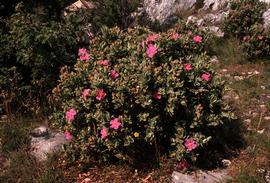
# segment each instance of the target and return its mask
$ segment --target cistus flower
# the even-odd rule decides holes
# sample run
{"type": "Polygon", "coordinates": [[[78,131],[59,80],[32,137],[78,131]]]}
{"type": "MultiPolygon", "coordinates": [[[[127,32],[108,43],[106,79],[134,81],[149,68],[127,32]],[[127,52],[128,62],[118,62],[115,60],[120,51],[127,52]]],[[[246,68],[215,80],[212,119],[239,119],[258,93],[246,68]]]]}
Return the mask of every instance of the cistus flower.
{"type": "Polygon", "coordinates": [[[116,130],[118,129],[121,124],[122,123],[118,122],[118,118],[114,118],[116,119],[110,121],[110,126],[111,124],[110,128],[112,128],[116,130]]]}
{"type": "Polygon", "coordinates": [[[243,39],[244,42],[247,38],[247,36],[244,36],[243,39]]]}
{"type": "Polygon", "coordinates": [[[153,97],[157,99],[161,99],[162,97],[156,90],[153,94],[153,97]]]}
{"type": "Polygon", "coordinates": [[[108,60],[100,60],[99,62],[103,65],[108,66],[108,60]]]}
{"type": "Polygon", "coordinates": [[[250,8],[252,6],[249,4],[247,4],[247,8],[250,8]]]}
{"type": "Polygon", "coordinates": [[[101,139],[104,139],[108,134],[108,132],[106,128],[103,128],[100,133],[101,133],[101,139]]]}
{"type": "Polygon", "coordinates": [[[177,40],[177,39],[179,36],[179,34],[175,33],[177,34],[173,34],[173,39],[176,40],[177,40]]]}
{"type": "Polygon", "coordinates": [[[184,70],[192,70],[191,64],[190,63],[186,63],[184,66],[184,70]]]}
{"type": "Polygon", "coordinates": [[[66,112],[66,118],[69,120],[67,121],[74,120],[74,116],[76,115],[76,111],[74,109],[70,109],[70,110],[66,112]]]}
{"type": "Polygon", "coordinates": [[[115,70],[112,70],[110,73],[110,77],[115,79],[116,78],[119,76],[118,72],[117,74],[115,70]]]}
{"type": "Polygon", "coordinates": [[[72,139],[73,137],[68,131],[67,129],[65,132],[65,136],[66,140],[72,139]]]}
{"type": "Polygon", "coordinates": [[[208,81],[210,77],[210,74],[203,74],[202,77],[204,80],[208,81]]]}
{"type": "Polygon", "coordinates": [[[80,56],[80,60],[83,60],[81,61],[85,60],[89,60],[89,55],[85,54],[85,55],[80,56]]]}
{"type": "Polygon", "coordinates": [[[150,41],[155,41],[155,40],[157,37],[157,35],[153,34],[154,35],[150,35],[149,38],[150,41]]]}
{"type": "Polygon", "coordinates": [[[86,96],[89,94],[90,90],[91,89],[86,89],[84,90],[82,95],[83,95],[84,100],[86,100],[86,96]]]}
{"type": "Polygon", "coordinates": [[[96,98],[98,100],[104,99],[106,95],[106,94],[103,89],[99,89],[97,93],[95,94],[97,95],[96,98]]]}
{"type": "Polygon", "coordinates": [[[263,36],[258,36],[258,39],[262,40],[263,38],[263,36]]]}
{"type": "Polygon", "coordinates": [[[202,37],[198,36],[196,36],[192,39],[196,42],[202,42],[202,37]]]}
{"type": "Polygon", "coordinates": [[[195,141],[191,139],[187,139],[185,145],[187,147],[188,151],[190,151],[196,148],[196,146],[195,141]]]}
{"type": "Polygon", "coordinates": [[[86,51],[86,49],[84,48],[80,48],[82,49],[79,49],[78,53],[79,51],[79,55],[85,55],[86,51]]]}
{"type": "Polygon", "coordinates": [[[157,52],[157,48],[151,44],[149,44],[147,49],[147,53],[150,58],[154,58],[153,57],[157,52]]]}

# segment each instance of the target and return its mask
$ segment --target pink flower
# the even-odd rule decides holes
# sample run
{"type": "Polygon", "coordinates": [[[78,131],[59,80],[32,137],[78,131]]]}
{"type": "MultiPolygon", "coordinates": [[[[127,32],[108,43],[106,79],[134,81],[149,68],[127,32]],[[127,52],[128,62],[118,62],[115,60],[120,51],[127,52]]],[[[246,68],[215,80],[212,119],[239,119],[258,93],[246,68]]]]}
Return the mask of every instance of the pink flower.
{"type": "Polygon", "coordinates": [[[157,37],[157,35],[153,34],[154,35],[150,35],[149,38],[150,41],[155,41],[155,40],[157,37]]]}
{"type": "Polygon", "coordinates": [[[89,94],[90,90],[91,89],[85,89],[83,92],[83,96],[84,100],[86,100],[86,96],[89,94]]]}
{"type": "Polygon", "coordinates": [[[86,51],[86,49],[85,48],[81,48],[80,50],[79,48],[79,55],[85,55],[86,51]]]}
{"type": "Polygon", "coordinates": [[[177,34],[173,34],[173,39],[176,40],[178,38],[179,34],[175,33],[177,34]]]}
{"type": "Polygon", "coordinates": [[[97,93],[95,94],[97,95],[96,98],[98,100],[104,99],[106,95],[106,94],[103,89],[99,89],[97,93]]]}
{"type": "Polygon", "coordinates": [[[177,168],[183,170],[181,169],[186,169],[190,166],[187,161],[183,161],[185,162],[180,162],[177,167],[177,168]]]}
{"type": "Polygon", "coordinates": [[[106,128],[103,128],[100,133],[101,133],[102,137],[101,135],[101,139],[104,139],[108,134],[108,132],[106,128]]]}
{"type": "Polygon", "coordinates": [[[247,4],[247,8],[250,8],[251,5],[249,4],[247,4]]]}
{"type": "Polygon", "coordinates": [[[188,149],[188,151],[192,151],[191,150],[196,148],[196,146],[195,141],[191,139],[187,139],[185,145],[188,149]]]}
{"type": "Polygon", "coordinates": [[[192,39],[196,42],[202,42],[202,37],[198,36],[196,36],[192,39]]]}
{"type": "Polygon", "coordinates": [[[66,112],[66,118],[69,120],[67,121],[74,120],[74,116],[76,115],[76,111],[73,109],[69,109],[71,110],[66,112]]]}
{"type": "Polygon", "coordinates": [[[243,39],[244,42],[247,38],[247,36],[244,36],[243,39]]]}
{"type": "Polygon", "coordinates": [[[187,63],[184,65],[184,69],[187,70],[192,70],[192,68],[190,63],[187,63]]]}
{"type": "Polygon", "coordinates": [[[109,66],[108,65],[108,60],[100,60],[99,62],[103,65],[109,66]]]}
{"type": "Polygon", "coordinates": [[[263,38],[263,36],[258,36],[258,39],[262,40],[263,38]]]}
{"type": "Polygon", "coordinates": [[[204,80],[208,81],[210,77],[210,74],[203,74],[202,77],[204,80]]]}
{"type": "Polygon", "coordinates": [[[110,77],[115,79],[116,78],[119,76],[118,72],[117,74],[115,70],[112,70],[110,76],[110,77]]]}
{"type": "Polygon", "coordinates": [[[110,121],[110,126],[111,124],[110,128],[112,128],[116,130],[118,129],[121,124],[122,123],[118,122],[118,118],[114,118],[116,119],[110,121]]]}
{"type": "Polygon", "coordinates": [[[80,56],[80,60],[89,60],[89,55],[85,54],[85,55],[80,56]]]}
{"type": "Polygon", "coordinates": [[[233,19],[234,17],[234,15],[230,15],[232,16],[229,18],[233,19]]]}
{"type": "Polygon", "coordinates": [[[161,99],[162,97],[160,93],[159,95],[157,91],[156,91],[153,93],[153,97],[157,99],[161,99]]]}
{"type": "Polygon", "coordinates": [[[157,50],[156,52],[157,48],[151,44],[148,45],[147,53],[150,58],[154,58],[153,57],[157,52],[157,50]]]}
{"type": "Polygon", "coordinates": [[[65,132],[65,136],[66,140],[72,139],[73,137],[68,131],[67,129],[65,132]]]}

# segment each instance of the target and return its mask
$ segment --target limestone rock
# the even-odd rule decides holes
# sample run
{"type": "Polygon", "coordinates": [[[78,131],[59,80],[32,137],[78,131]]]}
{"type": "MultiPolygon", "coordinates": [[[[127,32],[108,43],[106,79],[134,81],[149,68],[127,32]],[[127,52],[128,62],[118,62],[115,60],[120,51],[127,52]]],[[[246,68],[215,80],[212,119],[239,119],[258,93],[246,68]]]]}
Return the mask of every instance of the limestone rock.
{"type": "Polygon", "coordinates": [[[167,18],[162,22],[161,26],[162,30],[164,30],[171,25],[176,22],[178,18],[176,17],[178,16],[173,16],[168,18],[167,18]]]}
{"type": "Polygon", "coordinates": [[[188,10],[194,7],[196,0],[169,0],[171,1],[165,0],[145,0],[144,3],[144,9],[151,21],[153,21],[157,20],[161,22],[162,22],[167,18],[178,11],[184,10],[188,10]]]}
{"type": "Polygon", "coordinates": [[[230,180],[231,178],[227,175],[227,171],[226,169],[222,169],[215,172],[213,171],[204,171],[200,170],[199,172],[194,175],[185,174],[174,171],[172,175],[172,179],[173,183],[214,183],[222,181],[230,180]]]}
{"type": "Polygon", "coordinates": [[[58,150],[61,146],[62,145],[67,142],[67,141],[64,134],[63,133],[59,133],[53,132],[49,134],[49,135],[41,137],[32,137],[31,140],[31,146],[33,149],[33,154],[39,161],[43,161],[47,160],[47,156],[48,154],[58,150]]]}
{"type": "Polygon", "coordinates": [[[224,32],[222,32],[222,31],[219,27],[215,26],[210,26],[209,29],[212,34],[217,37],[224,37],[224,32]]]}

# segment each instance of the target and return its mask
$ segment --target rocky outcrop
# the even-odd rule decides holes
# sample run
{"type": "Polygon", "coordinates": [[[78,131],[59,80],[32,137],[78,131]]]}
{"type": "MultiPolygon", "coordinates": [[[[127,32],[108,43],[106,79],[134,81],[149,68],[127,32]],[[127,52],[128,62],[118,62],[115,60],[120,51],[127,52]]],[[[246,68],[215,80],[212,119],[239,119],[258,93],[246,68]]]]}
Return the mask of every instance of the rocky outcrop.
{"type": "Polygon", "coordinates": [[[204,5],[202,9],[205,10],[209,10],[216,11],[222,9],[228,8],[229,6],[229,2],[231,1],[227,0],[205,0],[203,1],[204,5]]]}
{"type": "Polygon", "coordinates": [[[167,18],[178,11],[183,10],[188,10],[194,7],[196,2],[196,0],[153,0],[145,0],[144,3],[144,10],[147,14],[150,20],[153,21],[157,20],[161,22],[162,22],[167,18]]]}

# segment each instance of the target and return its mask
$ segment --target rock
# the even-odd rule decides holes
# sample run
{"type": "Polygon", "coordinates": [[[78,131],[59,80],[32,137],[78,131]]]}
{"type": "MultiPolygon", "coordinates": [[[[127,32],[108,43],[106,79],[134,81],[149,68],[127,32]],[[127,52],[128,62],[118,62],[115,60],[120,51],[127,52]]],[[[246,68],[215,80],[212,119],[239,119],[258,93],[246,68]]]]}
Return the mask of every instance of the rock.
{"type": "Polygon", "coordinates": [[[177,16],[173,16],[171,17],[167,18],[161,23],[161,27],[163,31],[164,30],[177,21],[178,17],[177,19],[177,16]]]}
{"type": "Polygon", "coordinates": [[[225,69],[220,70],[223,72],[227,72],[229,70],[225,69]]]}
{"type": "Polygon", "coordinates": [[[230,99],[232,97],[228,95],[224,95],[222,98],[223,100],[230,99]]]}
{"type": "Polygon", "coordinates": [[[197,26],[201,27],[205,26],[205,22],[204,19],[199,19],[197,22],[197,26]]]}
{"type": "Polygon", "coordinates": [[[222,162],[223,167],[226,168],[227,168],[231,165],[231,161],[226,159],[223,159],[222,162]]]}
{"type": "Polygon", "coordinates": [[[269,27],[270,21],[270,9],[267,10],[267,11],[263,13],[263,24],[266,29],[268,25],[269,27]]]}
{"type": "Polygon", "coordinates": [[[206,22],[214,24],[216,19],[216,15],[212,14],[214,13],[209,13],[207,14],[202,18],[206,21],[206,22]]]}
{"type": "Polygon", "coordinates": [[[243,121],[246,123],[251,123],[251,119],[247,119],[243,121]]]}
{"type": "Polygon", "coordinates": [[[37,128],[36,128],[29,133],[34,137],[40,137],[49,135],[49,129],[45,126],[41,126],[37,128]]]}
{"type": "Polygon", "coordinates": [[[267,116],[263,118],[266,120],[270,120],[270,116],[267,116]]]}
{"type": "Polygon", "coordinates": [[[93,6],[91,2],[89,1],[83,1],[79,0],[75,2],[69,6],[65,8],[64,15],[65,17],[68,13],[69,12],[74,12],[79,10],[80,9],[89,9],[93,8],[93,6]]]}
{"type": "Polygon", "coordinates": [[[174,171],[172,175],[172,181],[175,183],[213,183],[222,181],[226,181],[232,179],[226,174],[228,173],[226,169],[222,169],[215,172],[211,171],[203,171],[201,170],[194,175],[190,175],[181,173],[174,171]]]}
{"type": "Polygon", "coordinates": [[[202,9],[205,10],[211,10],[216,11],[221,9],[225,9],[225,8],[229,7],[229,0],[204,0],[204,5],[202,9]]]}
{"type": "Polygon", "coordinates": [[[242,76],[234,76],[234,79],[238,81],[239,80],[243,80],[245,78],[242,76]]]}
{"type": "Polygon", "coordinates": [[[225,77],[230,77],[232,75],[228,74],[225,74],[225,77]]]}
{"type": "Polygon", "coordinates": [[[61,146],[62,145],[67,142],[67,141],[64,134],[63,133],[59,133],[53,132],[51,134],[44,137],[32,137],[31,140],[31,146],[33,149],[33,155],[40,161],[45,161],[47,160],[47,156],[48,154],[58,150],[61,146]]]}
{"type": "Polygon", "coordinates": [[[262,85],[261,86],[261,87],[264,91],[266,88],[266,87],[262,85]]]}
{"type": "Polygon", "coordinates": [[[197,22],[198,20],[198,18],[194,16],[189,16],[187,19],[187,20],[186,24],[193,23],[197,22]]]}
{"type": "Polygon", "coordinates": [[[234,97],[234,100],[239,100],[239,96],[238,95],[234,97]]]}
{"type": "Polygon", "coordinates": [[[254,71],[255,76],[256,75],[260,74],[260,72],[256,71],[254,71]]]}
{"type": "Polygon", "coordinates": [[[223,10],[223,12],[216,14],[216,18],[214,23],[216,24],[219,23],[217,24],[224,22],[224,19],[228,16],[229,12],[230,11],[224,12],[223,10]]]}
{"type": "Polygon", "coordinates": [[[210,61],[210,62],[215,63],[219,63],[219,61],[217,57],[218,56],[213,56],[210,61]]]}
{"type": "Polygon", "coordinates": [[[212,34],[217,37],[224,37],[224,32],[222,32],[220,28],[215,26],[210,26],[209,29],[212,34]]]}
{"type": "Polygon", "coordinates": [[[148,16],[151,21],[153,21],[157,20],[161,22],[162,22],[173,14],[178,11],[184,10],[188,10],[194,7],[196,0],[169,0],[171,1],[163,0],[145,0],[144,3],[144,10],[148,16]]]}

